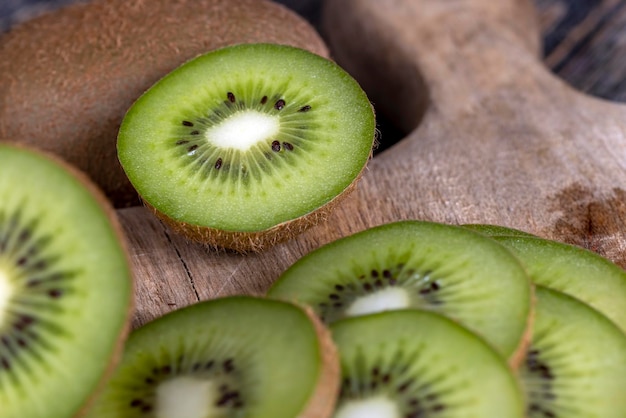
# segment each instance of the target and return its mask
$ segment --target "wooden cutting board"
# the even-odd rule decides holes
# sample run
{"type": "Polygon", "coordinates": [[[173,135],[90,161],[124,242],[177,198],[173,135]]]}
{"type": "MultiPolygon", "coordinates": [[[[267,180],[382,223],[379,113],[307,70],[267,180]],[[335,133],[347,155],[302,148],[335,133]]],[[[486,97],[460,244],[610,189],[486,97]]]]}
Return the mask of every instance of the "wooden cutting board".
{"type": "Polygon", "coordinates": [[[626,106],[589,97],[572,89],[546,69],[539,56],[539,32],[531,2],[523,0],[346,0],[329,1],[325,16],[326,31],[337,61],[358,78],[378,110],[411,134],[373,159],[356,192],[324,223],[301,236],[261,254],[241,255],[213,251],[175,235],[143,208],[133,208],[117,211],[127,234],[137,279],[137,300],[134,327],[166,312],[200,300],[240,293],[262,294],[278,275],[302,255],[327,242],[382,223],[406,219],[422,219],[456,224],[476,222],[509,226],[554,239],[583,245],[626,267],[626,106]]]}

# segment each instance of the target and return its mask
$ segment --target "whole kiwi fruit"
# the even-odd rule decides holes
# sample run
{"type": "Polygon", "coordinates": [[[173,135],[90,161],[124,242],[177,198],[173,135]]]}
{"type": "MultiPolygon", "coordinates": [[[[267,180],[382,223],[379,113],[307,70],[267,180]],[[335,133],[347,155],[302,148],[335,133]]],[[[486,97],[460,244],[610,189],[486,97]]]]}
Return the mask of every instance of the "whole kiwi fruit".
{"type": "Polygon", "coordinates": [[[75,4],[21,24],[0,36],[0,135],[56,154],[88,174],[104,191],[117,208],[139,203],[136,193],[119,165],[115,147],[118,128],[125,113],[134,101],[155,82],[184,62],[202,53],[232,44],[259,42],[276,43],[299,47],[327,57],[328,51],[314,28],[302,18],[285,7],[266,0],[154,0],[149,2],[120,0],[98,0],[85,4],[75,4]]]}

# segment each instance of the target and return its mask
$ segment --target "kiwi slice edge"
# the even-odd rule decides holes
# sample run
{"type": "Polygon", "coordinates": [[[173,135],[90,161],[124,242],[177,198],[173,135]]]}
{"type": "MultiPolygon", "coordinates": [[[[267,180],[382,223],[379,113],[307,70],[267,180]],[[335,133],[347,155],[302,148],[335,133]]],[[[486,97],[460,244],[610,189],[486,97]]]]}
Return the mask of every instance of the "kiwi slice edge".
{"type": "Polygon", "coordinates": [[[130,320],[133,310],[133,276],[124,233],[113,208],[100,189],[81,171],[54,155],[13,141],[1,140],[0,157],[3,175],[0,181],[0,274],[6,283],[0,326],[2,368],[0,366],[0,401],[3,417],[38,417],[79,415],[88,409],[95,394],[101,389],[117,364],[130,328],[130,320]],[[18,189],[13,181],[18,178],[22,187],[18,189]]]}
{"type": "Polygon", "coordinates": [[[474,229],[485,234],[510,249],[525,267],[534,283],[563,292],[578,299],[596,309],[613,321],[626,333],[626,271],[598,253],[578,246],[544,238],[508,228],[489,225],[479,225],[474,229]]]}
{"type": "Polygon", "coordinates": [[[329,212],[354,188],[371,156],[376,135],[374,109],[357,82],[339,66],[328,59],[295,47],[269,44],[240,44],[215,50],[190,60],[164,77],[143,94],[127,112],[118,134],[118,155],[123,168],[145,203],[176,230],[197,241],[242,252],[258,251],[295,236],[326,218],[329,212]]]}

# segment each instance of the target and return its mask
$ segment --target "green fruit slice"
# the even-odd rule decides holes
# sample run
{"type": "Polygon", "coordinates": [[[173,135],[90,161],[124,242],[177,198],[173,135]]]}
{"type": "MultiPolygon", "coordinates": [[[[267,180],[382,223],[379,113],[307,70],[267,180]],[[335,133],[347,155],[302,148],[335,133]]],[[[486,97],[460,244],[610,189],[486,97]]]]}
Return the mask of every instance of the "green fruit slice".
{"type": "Polygon", "coordinates": [[[463,227],[470,229],[475,231],[492,237],[503,236],[520,236],[533,237],[534,235],[520,230],[508,227],[498,225],[486,224],[464,224],[463,227]]]}
{"type": "Polygon", "coordinates": [[[492,237],[498,242],[510,249],[520,260],[528,272],[533,282],[571,295],[590,305],[615,322],[626,333],[626,271],[605,258],[593,252],[579,247],[532,236],[501,236],[492,237]]]}
{"type": "Polygon", "coordinates": [[[505,248],[489,238],[460,227],[420,221],[403,221],[376,227],[333,242],[305,256],[284,272],[268,291],[268,296],[288,300],[295,300],[308,305],[327,323],[346,317],[386,310],[411,307],[431,310],[445,314],[485,337],[499,352],[515,361],[524,344],[532,309],[532,290],[530,280],[518,260],[505,248]]]}
{"type": "Polygon", "coordinates": [[[620,418],[626,416],[626,398],[623,393],[626,386],[626,335],[613,323],[591,307],[563,293],[537,285],[537,297],[536,316],[532,340],[525,363],[520,374],[528,397],[528,417],[533,418],[559,417],[568,418],[620,418]]]}
{"type": "MultiPolygon", "coordinates": [[[[375,120],[371,104],[355,80],[334,63],[307,51],[291,47],[267,44],[245,44],[220,49],[194,59],[170,73],[139,98],[124,118],[118,137],[119,159],[131,182],[145,201],[159,213],[176,223],[193,238],[238,249],[247,249],[254,234],[306,217],[326,206],[350,187],[359,176],[370,156],[375,134],[375,120]],[[228,233],[241,233],[235,242],[229,242],[228,233]],[[205,229],[220,231],[210,234],[205,229]]],[[[287,237],[292,226],[281,231],[287,237]]],[[[277,240],[280,236],[275,233],[271,239],[277,240]]]]}
{"type": "Polygon", "coordinates": [[[113,210],[85,177],[71,168],[37,153],[0,144],[0,416],[5,418],[70,417],[78,411],[96,388],[120,350],[130,311],[132,284],[128,261],[121,240],[120,229],[115,219],[113,210]]]}
{"type": "Polygon", "coordinates": [[[346,319],[331,324],[332,334],[339,350],[342,373],[342,387],[335,418],[370,418],[443,417],[515,418],[524,416],[524,402],[518,383],[503,358],[483,340],[460,325],[436,313],[416,310],[397,310],[346,319]]]}
{"type": "Polygon", "coordinates": [[[250,297],[238,296],[198,303],[167,314],[134,331],[129,338],[121,364],[96,403],[90,416],[118,418],[146,417],[191,418],[248,417],[262,418],[327,417],[332,411],[338,391],[338,362],[335,348],[327,331],[311,320],[315,318],[292,304],[250,297]]]}

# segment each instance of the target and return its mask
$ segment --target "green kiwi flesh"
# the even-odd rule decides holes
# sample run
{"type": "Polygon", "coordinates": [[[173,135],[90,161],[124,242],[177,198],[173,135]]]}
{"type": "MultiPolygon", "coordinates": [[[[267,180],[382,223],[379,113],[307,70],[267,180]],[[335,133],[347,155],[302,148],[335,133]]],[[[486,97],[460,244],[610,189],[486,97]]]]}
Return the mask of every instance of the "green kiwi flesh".
{"type": "Polygon", "coordinates": [[[532,236],[497,235],[492,237],[498,242],[510,249],[520,260],[525,267],[533,282],[568,294],[581,300],[599,311],[617,324],[626,333],[626,271],[598,254],[580,247],[532,236]]]}
{"type": "Polygon", "coordinates": [[[433,312],[416,310],[395,310],[340,320],[331,325],[332,336],[339,350],[342,376],[342,384],[335,418],[444,418],[469,417],[492,418],[515,418],[524,416],[524,403],[520,387],[504,359],[485,341],[450,319],[433,312]]]}
{"type": "Polygon", "coordinates": [[[292,304],[247,296],[235,296],[198,303],[169,313],[134,331],[128,339],[121,363],[100,397],[96,401],[89,417],[129,418],[134,417],[161,417],[182,418],[253,417],[257,418],[328,417],[332,412],[338,391],[339,373],[337,354],[328,331],[313,324],[314,315],[309,315],[302,309],[292,304]]]}
{"type": "Polygon", "coordinates": [[[328,204],[351,187],[362,171],[371,153],[375,134],[375,120],[372,106],[355,80],[333,62],[302,49],[270,44],[244,44],[220,49],[196,58],[170,73],[139,98],[124,118],[118,137],[119,159],[128,177],[144,201],[171,220],[195,228],[241,233],[241,244],[244,248],[253,235],[307,216],[328,204]]]}
{"type": "Polygon", "coordinates": [[[501,353],[514,362],[526,342],[529,320],[532,315],[532,289],[530,280],[519,262],[508,250],[489,238],[461,227],[421,221],[401,221],[372,228],[338,240],[313,251],[296,262],[282,274],[266,293],[270,297],[297,301],[311,306],[324,322],[330,323],[341,318],[386,310],[412,307],[430,310],[445,314],[485,337],[501,353]]]}
{"type": "Polygon", "coordinates": [[[492,237],[497,236],[527,236],[531,237],[535,235],[513,228],[498,225],[486,224],[464,224],[463,227],[470,229],[475,231],[492,237]]]}
{"type": "Polygon", "coordinates": [[[116,207],[139,205],[137,194],[125,175],[118,161],[115,144],[118,129],[126,111],[141,94],[171,70],[199,54],[229,45],[254,42],[279,43],[304,48],[327,57],[328,51],[317,31],[303,18],[287,8],[269,0],[161,0],[139,1],[117,0],[95,0],[73,4],[18,25],[0,36],[0,136],[53,153],[87,173],[105,192],[116,207]]]}
{"type": "Polygon", "coordinates": [[[538,285],[536,291],[537,300],[535,321],[532,340],[525,363],[519,371],[528,399],[528,417],[533,418],[616,418],[626,416],[626,398],[623,393],[626,386],[626,335],[613,323],[597,311],[578,300],[563,293],[538,285]]]}
{"type": "Polygon", "coordinates": [[[81,409],[116,360],[128,327],[132,294],[131,274],[120,230],[111,207],[85,176],[65,164],[25,149],[0,143],[0,415],[5,418],[70,417],[81,409]]]}

